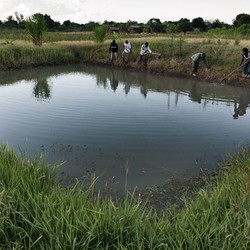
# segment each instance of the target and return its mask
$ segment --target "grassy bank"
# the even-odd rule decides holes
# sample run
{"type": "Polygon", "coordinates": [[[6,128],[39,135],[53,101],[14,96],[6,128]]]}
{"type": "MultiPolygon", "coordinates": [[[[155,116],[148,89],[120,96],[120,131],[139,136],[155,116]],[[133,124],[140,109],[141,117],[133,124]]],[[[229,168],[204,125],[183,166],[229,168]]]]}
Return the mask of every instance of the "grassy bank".
{"type": "Polygon", "coordinates": [[[94,185],[85,191],[78,186],[71,188],[62,187],[56,182],[55,173],[42,159],[27,159],[23,156],[16,154],[6,146],[1,146],[0,151],[0,199],[1,203],[0,224],[0,248],[5,249],[149,249],[249,249],[250,245],[250,155],[249,151],[242,151],[237,157],[233,157],[222,169],[215,179],[208,181],[205,188],[197,192],[196,198],[192,201],[184,200],[185,208],[178,212],[173,209],[163,210],[159,214],[137,196],[128,192],[123,200],[115,200],[108,197],[102,197],[101,193],[94,195],[94,185]]]}
{"type": "MultiPolygon", "coordinates": [[[[241,59],[241,53],[242,47],[248,47],[250,41],[246,40],[238,40],[237,44],[234,40],[226,39],[214,39],[198,36],[173,36],[161,35],[155,36],[151,35],[130,35],[122,34],[117,39],[120,48],[118,60],[114,63],[113,67],[121,67],[133,70],[144,70],[143,64],[137,63],[139,55],[140,47],[143,42],[148,41],[150,47],[153,52],[162,54],[160,60],[157,55],[150,55],[147,71],[153,73],[158,73],[175,76],[191,77],[191,55],[202,51],[206,53],[211,69],[207,70],[201,62],[199,79],[211,82],[219,83],[222,78],[224,83],[249,86],[250,80],[241,78],[241,70],[239,66],[241,59]],[[127,37],[132,45],[132,53],[130,56],[128,64],[124,65],[121,55],[122,51],[122,44],[127,37]]],[[[0,70],[6,70],[16,68],[31,66],[77,63],[109,64],[109,58],[108,49],[112,38],[111,37],[103,43],[99,44],[95,43],[91,40],[91,34],[71,34],[72,40],[69,41],[70,34],[63,34],[49,34],[50,37],[42,47],[35,47],[27,39],[10,41],[2,40],[0,47],[0,70]]]]}

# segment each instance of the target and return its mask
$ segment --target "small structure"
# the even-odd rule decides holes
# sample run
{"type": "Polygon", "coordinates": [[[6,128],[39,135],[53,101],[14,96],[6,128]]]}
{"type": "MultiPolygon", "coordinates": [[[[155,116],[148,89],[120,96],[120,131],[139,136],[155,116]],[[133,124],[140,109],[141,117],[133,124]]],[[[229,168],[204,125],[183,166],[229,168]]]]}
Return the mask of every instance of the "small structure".
{"type": "Polygon", "coordinates": [[[111,34],[115,33],[119,33],[120,32],[120,28],[118,27],[109,27],[108,33],[109,32],[111,34]]]}
{"type": "Polygon", "coordinates": [[[131,33],[141,33],[142,31],[142,30],[141,26],[137,25],[132,25],[128,28],[128,32],[131,33]]]}

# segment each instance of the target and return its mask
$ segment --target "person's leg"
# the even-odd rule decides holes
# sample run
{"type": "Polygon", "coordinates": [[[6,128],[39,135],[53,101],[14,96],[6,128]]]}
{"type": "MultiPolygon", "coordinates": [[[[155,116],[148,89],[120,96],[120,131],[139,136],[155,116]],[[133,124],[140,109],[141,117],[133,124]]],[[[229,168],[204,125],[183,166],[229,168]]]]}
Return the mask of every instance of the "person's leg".
{"type": "Polygon", "coordinates": [[[143,54],[143,60],[144,66],[146,69],[148,60],[148,55],[146,53],[144,56],[143,54]]]}
{"type": "Polygon", "coordinates": [[[197,74],[198,70],[199,63],[198,62],[194,62],[193,60],[192,65],[192,72],[193,74],[197,74]]]}
{"type": "Polygon", "coordinates": [[[138,62],[141,62],[143,57],[140,53],[140,56],[138,62]]]}
{"type": "Polygon", "coordinates": [[[113,52],[111,50],[110,55],[110,61],[112,64],[113,58],[113,52]]]}
{"type": "Polygon", "coordinates": [[[243,71],[245,75],[249,75],[250,72],[249,71],[250,62],[249,62],[245,64],[244,63],[243,71]]]}
{"type": "Polygon", "coordinates": [[[125,55],[124,59],[127,64],[128,62],[129,53],[125,53],[124,55],[125,55]]]}

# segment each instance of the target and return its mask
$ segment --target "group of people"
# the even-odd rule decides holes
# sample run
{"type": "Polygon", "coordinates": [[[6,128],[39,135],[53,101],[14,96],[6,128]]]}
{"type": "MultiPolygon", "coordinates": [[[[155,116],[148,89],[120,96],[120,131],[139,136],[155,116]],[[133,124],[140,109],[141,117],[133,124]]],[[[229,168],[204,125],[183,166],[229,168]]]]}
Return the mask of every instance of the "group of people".
{"type": "MultiPolygon", "coordinates": [[[[197,53],[196,53],[191,56],[192,66],[192,74],[193,76],[197,76],[200,62],[203,62],[208,70],[210,67],[207,60],[206,55],[204,52],[199,52],[197,53]]],[[[243,48],[242,51],[242,55],[240,65],[240,67],[243,67],[243,71],[242,76],[245,77],[250,77],[250,69],[249,71],[250,63],[250,53],[248,49],[249,48],[243,48]]],[[[147,65],[148,54],[152,52],[147,41],[146,43],[143,43],[140,50],[140,54],[138,62],[144,61],[144,66],[148,66],[147,65]]],[[[132,51],[131,45],[129,41],[127,40],[126,40],[123,45],[123,49],[122,56],[124,62],[128,64],[129,55],[132,51]]],[[[110,56],[110,60],[111,62],[118,57],[118,45],[115,40],[113,40],[109,48],[110,56]]]]}
{"type": "MultiPolygon", "coordinates": [[[[148,42],[143,43],[140,50],[140,56],[138,62],[140,62],[143,60],[146,65],[147,61],[147,55],[152,52],[149,46],[148,42]]],[[[118,45],[116,41],[114,40],[113,40],[110,45],[109,48],[110,58],[110,62],[112,62],[118,58],[118,45]]],[[[124,62],[127,63],[128,63],[129,55],[132,51],[131,44],[128,40],[126,40],[123,45],[122,57],[124,62]]]]}

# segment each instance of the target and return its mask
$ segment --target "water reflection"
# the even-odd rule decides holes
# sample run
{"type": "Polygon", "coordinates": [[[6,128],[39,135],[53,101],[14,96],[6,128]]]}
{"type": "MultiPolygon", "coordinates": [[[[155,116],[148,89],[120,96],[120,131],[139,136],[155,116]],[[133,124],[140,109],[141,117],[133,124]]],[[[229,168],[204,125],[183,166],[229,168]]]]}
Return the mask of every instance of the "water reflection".
{"type": "Polygon", "coordinates": [[[245,92],[245,93],[240,95],[238,101],[236,99],[234,102],[234,112],[233,117],[234,119],[238,119],[240,115],[241,116],[242,116],[246,114],[247,107],[249,106],[250,100],[250,96],[249,92],[245,92]]]}
{"type": "Polygon", "coordinates": [[[181,174],[187,175],[198,174],[201,168],[212,169],[217,162],[222,160],[228,152],[236,152],[239,146],[248,143],[250,90],[246,89],[168,77],[151,75],[144,72],[132,72],[106,67],[93,67],[85,65],[47,67],[13,72],[0,72],[0,115],[1,119],[0,128],[0,142],[8,142],[10,146],[19,145],[28,138],[31,150],[38,150],[45,153],[51,163],[61,159],[66,161],[62,168],[62,172],[69,175],[85,176],[89,173],[100,174],[119,183],[123,183],[126,163],[130,166],[128,178],[131,186],[153,184],[160,183],[171,176],[181,174]]]}
{"type": "Polygon", "coordinates": [[[211,103],[217,105],[218,102],[227,102],[229,106],[232,102],[234,105],[234,111],[233,118],[236,119],[245,114],[250,102],[249,91],[244,88],[240,88],[228,86],[220,86],[217,84],[208,84],[205,82],[195,82],[197,81],[183,79],[183,81],[177,78],[170,78],[148,74],[145,72],[129,72],[117,69],[110,68],[73,65],[75,66],[60,66],[39,68],[28,70],[19,70],[11,74],[8,72],[0,72],[0,85],[6,85],[15,83],[21,80],[31,81],[35,82],[33,90],[34,97],[40,100],[45,99],[49,99],[51,94],[51,87],[53,83],[49,84],[51,77],[58,77],[62,75],[74,73],[78,74],[82,72],[92,75],[96,78],[96,84],[103,87],[105,90],[110,84],[110,87],[115,93],[120,83],[123,88],[125,95],[129,94],[131,87],[139,87],[141,94],[146,98],[149,91],[159,92],[167,94],[173,92],[175,93],[175,104],[178,105],[178,100],[180,95],[188,95],[191,101],[203,104],[203,107],[211,103]],[[182,84],[184,80],[186,84],[182,84]]]}
{"type": "MultiPolygon", "coordinates": [[[[117,78],[116,74],[114,70],[111,70],[111,74],[109,79],[111,88],[115,91],[117,89],[119,82],[117,78]]],[[[105,81],[106,83],[106,80],[105,81]]]]}
{"type": "Polygon", "coordinates": [[[39,79],[35,79],[35,84],[33,89],[33,93],[35,97],[39,100],[45,100],[50,98],[50,87],[48,83],[48,80],[43,78],[39,79]]]}

